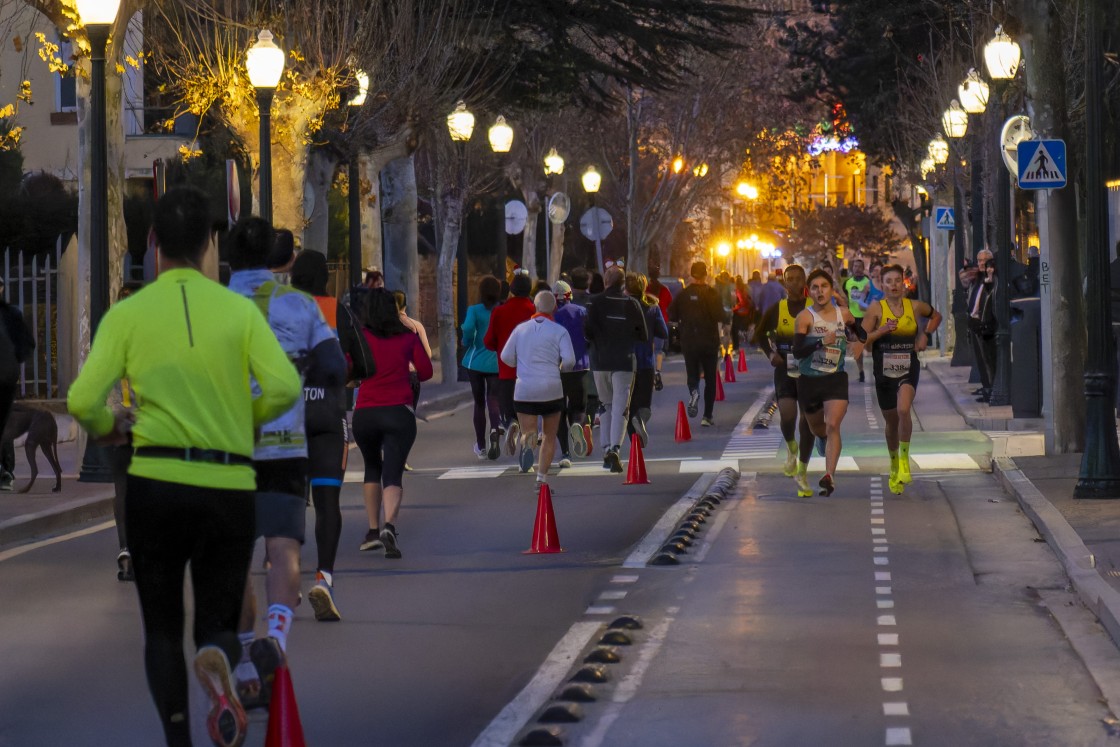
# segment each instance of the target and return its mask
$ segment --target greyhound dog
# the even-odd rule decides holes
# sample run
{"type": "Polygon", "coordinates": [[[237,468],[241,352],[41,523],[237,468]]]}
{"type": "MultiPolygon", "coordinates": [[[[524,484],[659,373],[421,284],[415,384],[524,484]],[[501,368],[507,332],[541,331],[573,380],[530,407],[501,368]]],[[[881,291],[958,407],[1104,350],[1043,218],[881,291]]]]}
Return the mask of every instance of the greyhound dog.
{"type": "Polygon", "coordinates": [[[23,493],[29,492],[37,477],[38,471],[35,453],[36,448],[40,448],[55,472],[56,482],[53,492],[60,492],[62,484],[61,469],[57,453],[58,430],[56,421],[50,412],[16,403],[12,408],[0,442],[0,449],[11,451],[13,442],[20,436],[26,433],[25,451],[31,470],[31,478],[28,484],[18,492],[23,493]]]}

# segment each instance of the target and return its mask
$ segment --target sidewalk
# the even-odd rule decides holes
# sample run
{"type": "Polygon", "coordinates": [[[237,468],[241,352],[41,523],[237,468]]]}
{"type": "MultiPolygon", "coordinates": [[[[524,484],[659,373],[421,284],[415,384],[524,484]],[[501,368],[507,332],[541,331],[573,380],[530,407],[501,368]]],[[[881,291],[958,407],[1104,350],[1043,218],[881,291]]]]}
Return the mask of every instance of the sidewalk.
{"type": "MultiPolygon", "coordinates": [[[[55,534],[87,522],[112,518],[114,490],[112,484],[79,482],[77,478],[83,457],[78,450],[78,441],[68,440],[59,442],[58,449],[63,477],[61,493],[51,492],[55,482],[53,470],[42,455],[37,452],[39,473],[32,490],[25,494],[14,492],[0,492],[0,547],[23,543],[55,534]]],[[[462,382],[438,383],[441,375],[440,361],[433,361],[434,375],[432,381],[422,384],[418,415],[423,418],[444,411],[452,410],[471,400],[470,385],[462,382]]],[[[30,474],[21,440],[17,440],[15,492],[26,484],[30,474]]],[[[60,422],[60,438],[66,438],[67,424],[71,422],[68,416],[56,416],[60,422]]]]}
{"type": "Polygon", "coordinates": [[[927,370],[944,387],[961,416],[973,427],[983,431],[997,431],[988,435],[993,441],[993,471],[1007,492],[1015,497],[1023,510],[1060,559],[1074,588],[1087,608],[1094,612],[1116,645],[1120,648],[1120,500],[1075,500],[1073,493],[1080,472],[1081,454],[1044,455],[1042,433],[1043,421],[1039,419],[1012,419],[1011,406],[995,407],[976,402],[971,392],[977,385],[968,383],[969,368],[951,367],[947,358],[924,358],[927,370]]]}

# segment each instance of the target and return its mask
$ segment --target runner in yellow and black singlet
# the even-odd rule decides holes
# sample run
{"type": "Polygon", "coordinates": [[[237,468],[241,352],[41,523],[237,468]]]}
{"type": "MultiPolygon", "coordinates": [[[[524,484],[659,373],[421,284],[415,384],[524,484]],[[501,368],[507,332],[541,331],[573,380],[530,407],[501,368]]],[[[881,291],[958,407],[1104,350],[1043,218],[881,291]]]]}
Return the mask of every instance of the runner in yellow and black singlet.
{"type": "Polygon", "coordinates": [[[775,397],[780,418],[780,427],[787,451],[783,473],[792,478],[796,474],[798,446],[795,436],[798,412],[797,400],[798,362],[791,354],[795,332],[796,316],[804,310],[807,301],[805,297],[806,279],[804,268],[793,263],[784,270],[783,282],[789,296],[768,308],[758,327],[754,341],[768,357],[774,368],[775,397]]]}
{"type": "Polygon", "coordinates": [[[900,265],[890,265],[882,270],[885,298],[869,308],[863,323],[871,347],[877,400],[885,421],[885,436],[890,457],[889,489],[895,494],[901,494],[911,479],[909,455],[913,424],[911,410],[920,374],[920,365],[917,353],[926,348],[929,337],[940,325],[943,316],[927,303],[907,298],[903,270],[900,265]],[[924,328],[919,329],[919,317],[929,319],[924,328]]]}

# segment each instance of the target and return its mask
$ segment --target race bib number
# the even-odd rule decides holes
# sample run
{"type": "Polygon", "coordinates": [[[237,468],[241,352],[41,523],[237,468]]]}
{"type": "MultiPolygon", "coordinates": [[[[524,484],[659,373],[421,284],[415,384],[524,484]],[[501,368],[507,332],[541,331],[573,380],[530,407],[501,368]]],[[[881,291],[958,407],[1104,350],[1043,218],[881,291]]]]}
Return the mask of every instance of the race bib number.
{"type": "Polygon", "coordinates": [[[911,361],[911,355],[909,352],[883,353],[883,372],[886,377],[891,378],[902,378],[908,375],[910,371],[911,361]]]}
{"type": "Polygon", "coordinates": [[[842,349],[838,346],[829,346],[825,345],[815,350],[811,358],[810,367],[814,370],[824,373],[833,373],[837,371],[841,362],[842,356],[842,349]]]}

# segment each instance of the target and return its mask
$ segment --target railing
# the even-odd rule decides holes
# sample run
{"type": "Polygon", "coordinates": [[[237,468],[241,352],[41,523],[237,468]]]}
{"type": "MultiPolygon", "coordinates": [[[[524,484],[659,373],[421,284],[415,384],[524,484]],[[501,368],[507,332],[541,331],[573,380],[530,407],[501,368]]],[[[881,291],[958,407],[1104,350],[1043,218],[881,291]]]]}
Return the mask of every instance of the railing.
{"type": "Polygon", "coordinates": [[[8,248],[3,251],[0,275],[4,280],[5,300],[22,312],[25,322],[36,340],[36,349],[32,357],[21,366],[18,394],[20,398],[48,399],[58,396],[58,339],[57,332],[58,270],[62,249],[62,237],[57,240],[53,253],[32,253],[8,248]]]}

